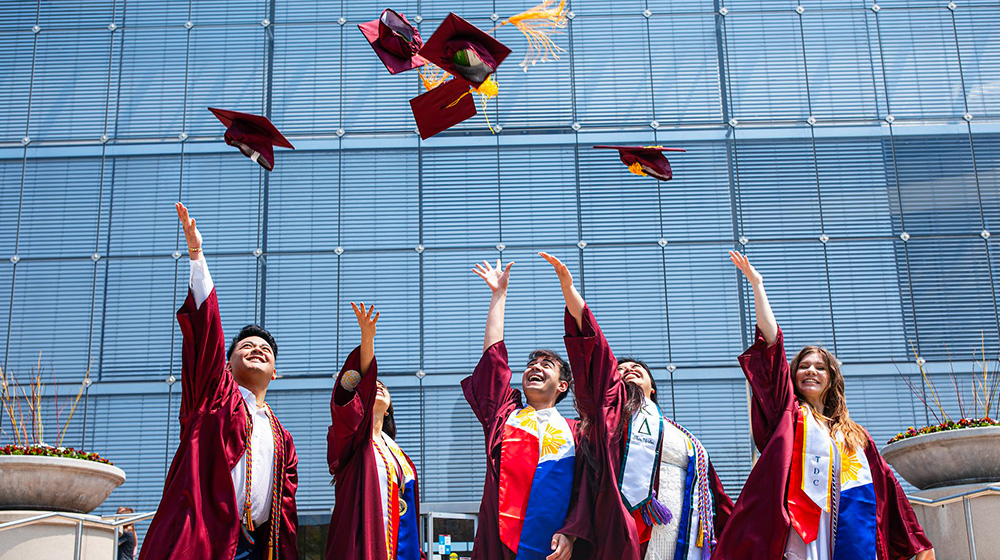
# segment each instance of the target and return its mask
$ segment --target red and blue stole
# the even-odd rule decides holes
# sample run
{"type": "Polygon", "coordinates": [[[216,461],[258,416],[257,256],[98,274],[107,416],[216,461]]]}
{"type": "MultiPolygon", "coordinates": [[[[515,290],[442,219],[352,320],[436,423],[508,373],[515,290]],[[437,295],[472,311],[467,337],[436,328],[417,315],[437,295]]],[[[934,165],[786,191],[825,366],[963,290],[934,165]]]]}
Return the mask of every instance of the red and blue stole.
{"type": "Polygon", "coordinates": [[[863,448],[850,448],[839,434],[836,442],[840,455],[840,492],[839,511],[833,560],[876,560],[876,536],[877,526],[876,499],[870,466],[863,448]]]}
{"type": "Polygon", "coordinates": [[[791,525],[806,544],[812,543],[818,537],[822,511],[830,512],[833,495],[834,453],[835,447],[826,428],[822,426],[808,407],[800,406],[798,411],[794,437],[790,477],[786,500],[786,505],[791,525]]]}
{"type": "Polygon", "coordinates": [[[505,423],[501,447],[499,486],[499,534],[501,541],[512,551],[516,551],[516,560],[542,560],[551,553],[550,545],[553,534],[561,528],[565,520],[572,491],[575,454],[575,444],[572,432],[568,424],[555,408],[538,411],[529,406],[512,412],[505,423]]]}
{"type": "Polygon", "coordinates": [[[388,547],[395,547],[395,555],[389,554],[390,560],[421,560],[421,549],[419,539],[419,529],[415,501],[417,479],[412,463],[398,445],[387,435],[382,438],[394,459],[393,464],[389,463],[390,486],[389,507],[396,508],[391,513],[390,527],[386,531],[396,533],[387,535],[388,547]]]}
{"type": "Polygon", "coordinates": [[[876,534],[877,528],[876,503],[871,471],[864,448],[851,449],[844,443],[842,434],[837,434],[835,440],[807,406],[800,406],[795,432],[791,472],[787,497],[787,504],[791,525],[808,545],[818,537],[822,512],[832,512],[836,523],[832,560],[876,560],[876,534]],[[834,478],[839,463],[839,486],[834,478]]]}

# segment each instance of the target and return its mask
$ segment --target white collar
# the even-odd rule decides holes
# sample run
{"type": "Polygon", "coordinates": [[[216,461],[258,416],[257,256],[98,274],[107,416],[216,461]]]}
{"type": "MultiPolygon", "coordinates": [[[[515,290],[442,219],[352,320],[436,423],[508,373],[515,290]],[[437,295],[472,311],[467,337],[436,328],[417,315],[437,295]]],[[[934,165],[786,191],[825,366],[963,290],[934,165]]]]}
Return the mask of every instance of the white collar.
{"type": "Polygon", "coordinates": [[[248,406],[252,415],[262,410],[266,410],[266,405],[264,406],[258,407],[256,403],[256,395],[251,391],[242,386],[238,386],[239,390],[244,400],[248,406]]]}

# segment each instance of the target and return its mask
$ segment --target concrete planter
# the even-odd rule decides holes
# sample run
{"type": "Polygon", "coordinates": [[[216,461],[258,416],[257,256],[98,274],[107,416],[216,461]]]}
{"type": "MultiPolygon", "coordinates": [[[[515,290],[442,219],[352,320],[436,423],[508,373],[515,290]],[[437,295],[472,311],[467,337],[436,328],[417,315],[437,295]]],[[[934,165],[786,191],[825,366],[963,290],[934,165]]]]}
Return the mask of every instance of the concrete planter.
{"type": "Polygon", "coordinates": [[[84,513],[89,513],[98,507],[126,478],[124,471],[114,466],[87,460],[58,457],[5,455],[0,457],[0,509],[8,510],[15,509],[45,510],[84,513]]]}
{"type": "Polygon", "coordinates": [[[882,455],[905,480],[921,490],[964,484],[987,483],[1000,481],[1000,426],[965,428],[916,436],[887,445],[882,450],[882,455]]]}

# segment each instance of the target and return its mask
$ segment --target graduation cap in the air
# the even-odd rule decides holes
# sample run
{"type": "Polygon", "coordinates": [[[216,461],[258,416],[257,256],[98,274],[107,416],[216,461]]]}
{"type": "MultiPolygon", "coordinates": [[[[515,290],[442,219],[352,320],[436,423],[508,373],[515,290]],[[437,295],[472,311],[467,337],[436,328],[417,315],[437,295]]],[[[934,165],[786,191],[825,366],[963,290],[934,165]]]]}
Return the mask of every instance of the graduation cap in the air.
{"type": "Polygon", "coordinates": [[[359,28],[373,49],[390,73],[394,74],[422,66],[426,63],[426,59],[416,54],[424,44],[418,31],[403,15],[387,7],[378,19],[359,24],[359,28]]]}
{"type": "Polygon", "coordinates": [[[284,147],[294,149],[290,142],[282,135],[266,117],[234,111],[218,109],[209,107],[208,109],[227,127],[224,137],[227,144],[238,147],[242,153],[261,166],[266,170],[271,171],[274,166],[273,146],[284,147]]]}
{"type": "Polygon", "coordinates": [[[595,145],[594,148],[601,149],[615,149],[619,151],[621,161],[628,167],[630,172],[643,176],[648,175],[662,181],[668,181],[673,177],[669,162],[662,152],[668,151],[675,152],[687,152],[683,148],[667,148],[660,146],[628,146],[606,145],[595,145]]]}
{"type": "Polygon", "coordinates": [[[419,55],[450,73],[465,80],[478,87],[495,71],[497,67],[512,51],[494,38],[455,14],[451,12],[419,51],[419,55]]]}
{"type": "Polygon", "coordinates": [[[468,83],[461,79],[453,78],[409,101],[421,138],[426,139],[436,134],[468,119],[477,114],[476,105],[468,83]]]}

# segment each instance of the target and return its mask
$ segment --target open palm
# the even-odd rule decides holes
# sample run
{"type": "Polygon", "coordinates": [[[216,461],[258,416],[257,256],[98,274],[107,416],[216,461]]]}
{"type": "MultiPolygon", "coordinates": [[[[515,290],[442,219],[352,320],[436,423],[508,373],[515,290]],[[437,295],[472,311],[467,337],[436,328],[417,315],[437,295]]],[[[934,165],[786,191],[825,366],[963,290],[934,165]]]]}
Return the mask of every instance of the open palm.
{"type": "Polygon", "coordinates": [[[490,263],[484,260],[481,264],[477,263],[472,271],[482,278],[488,285],[492,292],[502,291],[506,291],[508,286],[511,268],[514,263],[510,262],[502,270],[499,258],[496,263],[496,267],[491,266],[490,263]]]}

